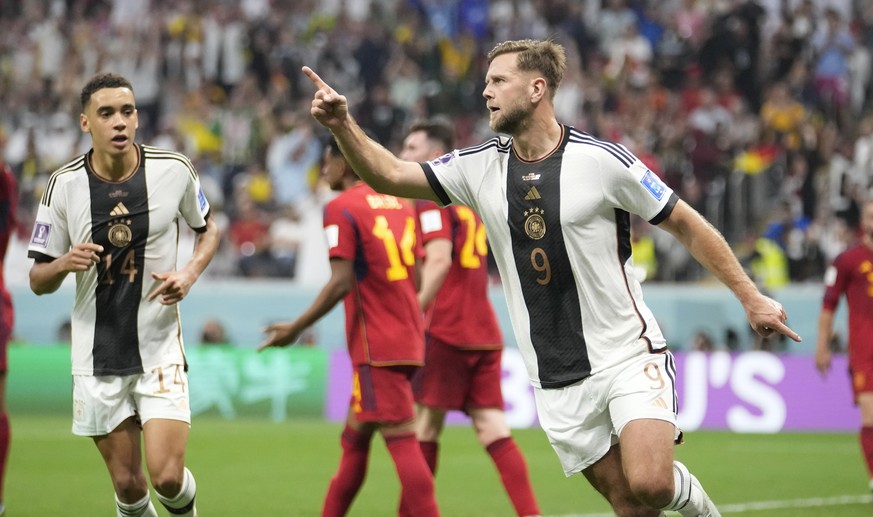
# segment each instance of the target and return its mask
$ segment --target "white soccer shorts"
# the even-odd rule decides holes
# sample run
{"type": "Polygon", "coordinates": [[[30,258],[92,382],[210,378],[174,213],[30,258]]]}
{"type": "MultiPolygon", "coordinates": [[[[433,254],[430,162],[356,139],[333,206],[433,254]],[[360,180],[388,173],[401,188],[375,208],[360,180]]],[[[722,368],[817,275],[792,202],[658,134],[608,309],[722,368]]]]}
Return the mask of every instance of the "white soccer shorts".
{"type": "Polygon", "coordinates": [[[183,366],[171,364],[156,368],[144,373],[126,376],[103,376],[73,375],[73,419],[72,430],[73,434],[83,436],[100,436],[108,434],[126,419],[136,414],[142,424],[152,419],[157,418],[183,421],[190,424],[191,418],[188,390],[188,378],[183,366]]]}
{"type": "MultiPolygon", "coordinates": [[[[675,365],[672,355],[669,351],[664,353],[639,355],[578,382],[560,389],[534,389],[539,421],[559,459],[567,476],[580,472],[594,463],[606,454],[612,445],[618,442],[621,431],[628,422],[639,419],[654,419],[667,421],[676,426],[675,365]]],[[[676,437],[680,437],[680,430],[676,427],[676,437]]]]}

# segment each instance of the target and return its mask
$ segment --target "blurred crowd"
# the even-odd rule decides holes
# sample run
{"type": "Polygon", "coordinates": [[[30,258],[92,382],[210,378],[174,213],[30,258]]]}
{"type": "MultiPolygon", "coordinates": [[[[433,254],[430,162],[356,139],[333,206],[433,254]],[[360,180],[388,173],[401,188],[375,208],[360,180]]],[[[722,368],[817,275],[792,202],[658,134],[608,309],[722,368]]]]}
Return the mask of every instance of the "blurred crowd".
{"type": "MultiPolygon", "coordinates": [[[[859,203],[873,185],[873,121],[870,89],[873,12],[872,0],[123,0],[0,0],[0,153],[20,177],[23,232],[27,233],[49,173],[89,146],[78,127],[79,89],[95,72],[112,70],[128,77],[134,85],[140,118],[138,141],[184,152],[194,161],[215,214],[227,232],[222,251],[209,270],[209,275],[314,279],[311,267],[325,260],[320,210],[331,195],[317,178],[324,134],[308,114],[313,88],[299,68],[306,63],[349,99],[356,119],[387,147],[397,151],[406,127],[417,118],[438,115],[453,117],[459,148],[491,137],[482,95],[487,53],[497,41],[521,38],[552,38],[568,48],[568,70],[555,101],[558,119],[600,137],[623,143],[723,232],[759,282],[770,288],[797,281],[820,281],[824,267],[856,237],[859,203]]],[[[661,230],[639,221],[634,224],[634,256],[642,277],[657,281],[700,280],[703,271],[661,230]]]]}

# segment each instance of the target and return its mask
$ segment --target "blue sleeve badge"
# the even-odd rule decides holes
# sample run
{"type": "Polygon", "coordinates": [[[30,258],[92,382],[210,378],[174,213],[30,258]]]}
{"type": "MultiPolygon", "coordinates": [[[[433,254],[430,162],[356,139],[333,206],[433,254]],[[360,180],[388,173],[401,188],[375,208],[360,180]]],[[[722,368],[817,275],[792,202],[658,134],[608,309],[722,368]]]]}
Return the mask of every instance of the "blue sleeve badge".
{"type": "Polygon", "coordinates": [[[203,192],[202,187],[201,187],[199,188],[198,189],[198,199],[199,209],[201,213],[205,212],[206,209],[208,205],[206,198],[203,192]]]}
{"type": "Polygon", "coordinates": [[[32,236],[31,244],[45,248],[47,247],[48,241],[51,231],[51,224],[36,221],[32,236]]]}
{"type": "Polygon", "coordinates": [[[652,195],[656,199],[660,201],[663,197],[667,189],[665,184],[651,170],[647,169],[640,182],[652,195]]]}

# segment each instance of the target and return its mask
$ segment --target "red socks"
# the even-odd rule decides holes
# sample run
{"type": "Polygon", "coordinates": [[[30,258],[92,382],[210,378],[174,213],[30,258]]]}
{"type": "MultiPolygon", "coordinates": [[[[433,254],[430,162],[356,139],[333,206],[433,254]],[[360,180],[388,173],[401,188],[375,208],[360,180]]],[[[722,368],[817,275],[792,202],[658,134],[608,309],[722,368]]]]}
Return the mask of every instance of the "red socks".
{"type": "Polygon", "coordinates": [[[505,489],[518,515],[523,516],[539,515],[540,511],[531,486],[525,460],[511,436],[496,440],[485,448],[491,456],[499,473],[505,489]]]}
{"type": "Polygon", "coordinates": [[[421,441],[419,445],[426,462],[432,473],[435,474],[437,469],[438,447],[438,442],[432,441],[421,441]]]}
{"type": "Polygon", "coordinates": [[[346,514],[354,498],[358,492],[365,478],[368,463],[371,434],[359,433],[346,425],[341,437],[342,454],[339,467],[335,475],[332,479],[326,496],[322,512],[322,517],[338,517],[346,514]]]}
{"type": "Polygon", "coordinates": [[[385,443],[394,463],[401,485],[401,513],[418,517],[435,517],[439,515],[435,498],[433,477],[424,458],[414,433],[410,433],[385,438],[385,443]]]}
{"type": "Polygon", "coordinates": [[[5,474],[11,435],[8,413],[2,413],[0,416],[0,502],[2,502],[4,491],[3,492],[5,474]]]}
{"type": "Polygon", "coordinates": [[[870,478],[873,479],[873,427],[865,426],[861,428],[860,437],[860,441],[863,455],[867,465],[870,478]]]}

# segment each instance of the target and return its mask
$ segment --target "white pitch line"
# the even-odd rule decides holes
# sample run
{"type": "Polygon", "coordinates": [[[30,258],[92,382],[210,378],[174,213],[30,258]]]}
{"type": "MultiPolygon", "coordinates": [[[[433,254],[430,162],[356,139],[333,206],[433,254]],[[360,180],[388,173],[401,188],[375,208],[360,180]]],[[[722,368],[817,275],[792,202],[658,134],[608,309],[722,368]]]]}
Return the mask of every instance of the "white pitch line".
{"type": "MultiPolygon", "coordinates": [[[[804,508],[827,507],[854,504],[861,504],[873,502],[873,495],[867,495],[853,496],[848,495],[844,496],[787,500],[764,501],[730,504],[717,506],[722,513],[741,513],[751,511],[757,511],[792,508],[804,508]]],[[[585,514],[572,514],[550,517],[614,517],[614,513],[587,513],[585,514]]]]}

